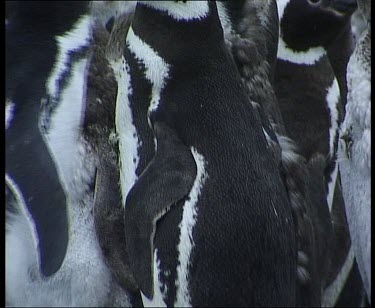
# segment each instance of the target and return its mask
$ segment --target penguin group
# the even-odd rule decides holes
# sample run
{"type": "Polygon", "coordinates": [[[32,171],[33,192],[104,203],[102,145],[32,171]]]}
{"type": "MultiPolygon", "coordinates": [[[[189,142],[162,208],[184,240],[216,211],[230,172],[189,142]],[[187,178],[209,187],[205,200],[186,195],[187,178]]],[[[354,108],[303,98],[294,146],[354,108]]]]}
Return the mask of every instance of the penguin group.
{"type": "MultiPolygon", "coordinates": [[[[96,107],[96,113],[90,113],[90,107],[104,97],[110,102],[117,92],[114,77],[111,84],[110,74],[102,78],[100,84],[106,83],[106,91],[103,95],[100,88],[90,86],[92,71],[101,64],[97,61],[92,69],[91,61],[99,56],[100,40],[94,41],[94,34],[105,41],[105,37],[96,28],[104,27],[113,10],[108,8],[108,16],[102,11],[97,15],[87,2],[9,2],[6,32],[6,236],[6,306],[128,306],[132,299],[131,289],[124,291],[122,284],[111,272],[110,267],[101,248],[94,222],[98,220],[93,209],[96,173],[97,166],[102,156],[110,157],[111,153],[101,146],[102,155],[96,151],[100,139],[86,138],[96,127],[99,132],[105,125],[105,118],[111,115],[111,106],[107,105],[101,110],[96,107]]],[[[104,140],[107,131],[100,133],[104,140]]],[[[111,125],[103,128],[111,130],[111,125]]]]}
{"type": "Polygon", "coordinates": [[[370,0],[274,0],[186,1],[10,1],[6,3],[6,182],[6,265],[6,306],[69,306],[146,307],[195,306],[300,307],[371,306],[371,190],[371,120],[371,4],[370,0]],[[363,33],[352,26],[352,15],[363,19],[363,33]]]}

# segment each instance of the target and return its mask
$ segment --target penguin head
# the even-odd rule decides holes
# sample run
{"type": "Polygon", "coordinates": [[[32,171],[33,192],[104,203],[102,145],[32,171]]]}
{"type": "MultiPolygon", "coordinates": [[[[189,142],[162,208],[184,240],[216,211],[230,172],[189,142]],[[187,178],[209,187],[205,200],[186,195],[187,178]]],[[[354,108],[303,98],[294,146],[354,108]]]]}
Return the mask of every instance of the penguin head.
{"type": "Polygon", "coordinates": [[[280,36],[289,48],[296,51],[305,51],[313,47],[327,47],[338,35],[350,21],[350,17],[356,8],[356,0],[277,0],[280,22],[280,36]]]}
{"type": "Polygon", "coordinates": [[[187,62],[193,58],[206,51],[204,46],[212,46],[210,43],[223,40],[223,30],[220,21],[216,4],[214,1],[138,1],[131,28],[142,40],[146,42],[164,58],[169,63],[183,61],[187,62]],[[182,54],[181,50],[190,50],[186,54],[182,54]]]}
{"type": "Polygon", "coordinates": [[[209,13],[209,1],[196,1],[178,0],[173,1],[137,1],[140,6],[144,5],[160,13],[166,13],[168,16],[177,21],[186,21],[197,20],[205,18],[209,13]]]}
{"type": "Polygon", "coordinates": [[[328,11],[338,16],[343,16],[352,14],[356,9],[357,7],[357,1],[355,0],[307,0],[310,6],[315,7],[324,11],[328,11]]]}

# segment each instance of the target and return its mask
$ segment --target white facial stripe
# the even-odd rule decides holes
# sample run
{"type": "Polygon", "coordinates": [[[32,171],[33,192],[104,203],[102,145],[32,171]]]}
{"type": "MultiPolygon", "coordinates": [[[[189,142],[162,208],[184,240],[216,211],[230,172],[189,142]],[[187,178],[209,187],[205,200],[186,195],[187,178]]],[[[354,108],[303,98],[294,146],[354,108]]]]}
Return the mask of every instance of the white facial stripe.
{"type": "Polygon", "coordinates": [[[157,249],[154,250],[153,275],[153,279],[154,295],[152,299],[153,300],[150,300],[141,292],[142,299],[144,307],[167,307],[166,303],[164,302],[163,297],[165,297],[166,292],[166,288],[163,293],[161,292],[162,286],[162,285],[159,279],[161,271],[160,268],[160,261],[157,257],[157,249]]]}
{"type": "Polygon", "coordinates": [[[335,77],[332,84],[327,90],[327,94],[326,99],[327,103],[330,113],[330,129],[329,133],[330,137],[329,144],[329,149],[330,155],[332,158],[335,153],[334,152],[334,145],[335,139],[338,133],[338,105],[340,102],[340,91],[337,80],[335,77]]]}
{"type": "Polygon", "coordinates": [[[176,284],[177,290],[175,306],[191,306],[191,300],[188,288],[188,268],[190,260],[190,254],[195,244],[193,241],[192,232],[197,220],[197,210],[196,205],[202,189],[208,176],[206,169],[206,163],[204,157],[200,154],[192,146],[191,150],[197,166],[197,175],[192,188],[189,194],[188,198],[183,207],[183,216],[180,225],[180,241],[178,246],[179,258],[179,264],[177,268],[177,273],[176,284]]]}
{"type": "Polygon", "coordinates": [[[288,61],[297,64],[313,65],[321,59],[326,54],[326,50],[322,47],[312,47],[306,51],[300,52],[289,49],[284,41],[280,35],[278,45],[277,58],[281,60],[288,61]]]}
{"type": "Polygon", "coordinates": [[[75,25],[72,30],[60,36],[57,36],[56,39],[58,47],[58,53],[57,58],[55,62],[53,70],[47,82],[47,88],[48,92],[52,97],[56,97],[58,92],[58,82],[64,72],[66,71],[68,62],[69,52],[80,49],[80,48],[88,45],[90,41],[91,37],[91,19],[89,15],[84,15],[79,19],[75,25]]]}
{"type": "Polygon", "coordinates": [[[10,125],[11,120],[12,122],[13,116],[14,108],[15,104],[12,102],[8,100],[6,100],[6,105],[5,112],[6,116],[5,121],[5,126],[7,130],[10,125]]]}
{"type": "Polygon", "coordinates": [[[290,1],[291,0],[277,0],[277,4],[279,20],[281,20],[283,16],[284,12],[285,9],[287,5],[290,1]]]}
{"type": "Polygon", "coordinates": [[[157,10],[164,11],[175,20],[186,20],[186,21],[194,19],[202,19],[208,15],[209,11],[208,1],[188,1],[185,3],[181,2],[163,1],[137,1],[157,10]]]}
{"type": "Polygon", "coordinates": [[[149,115],[158,108],[160,99],[161,92],[165,85],[167,79],[169,75],[169,70],[170,66],[153,50],[151,46],[148,45],[144,42],[136,35],[130,26],[128,33],[126,41],[130,50],[135,54],[136,59],[140,61],[145,65],[146,73],[146,79],[151,82],[152,86],[152,95],[150,104],[148,112],[149,115]]]}

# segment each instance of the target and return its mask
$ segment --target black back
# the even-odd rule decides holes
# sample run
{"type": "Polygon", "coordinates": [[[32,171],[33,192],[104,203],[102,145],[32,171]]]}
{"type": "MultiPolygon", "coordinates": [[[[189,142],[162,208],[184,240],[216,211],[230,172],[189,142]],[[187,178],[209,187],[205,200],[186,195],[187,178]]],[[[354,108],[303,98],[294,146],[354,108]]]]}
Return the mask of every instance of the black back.
{"type": "MultiPolygon", "coordinates": [[[[209,305],[244,305],[287,306],[294,305],[296,268],[295,261],[295,240],[291,211],[276,163],[269,152],[261,124],[248,100],[236,67],[224,44],[223,35],[215,3],[209,2],[210,14],[201,20],[177,21],[163,12],[138,4],[132,26],[135,34],[154,49],[166,63],[170,65],[169,76],[162,91],[159,108],[150,115],[152,127],[166,125],[187,149],[193,148],[204,157],[207,176],[197,203],[197,220],[192,235],[194,245],[189,261],[188,289],[192,306],[209,305]]],[[[143,151],[144,163],[148,164],[153,154],[153,131],[147,128],[147,110],[149,103],[150,84],[144,77],[145,68],[137,62],[130,50],[126,47],[125,56],[128,62],[132,88],[130,98],[133,116],[141,118],[144,125],[139,128],[142,144],[140,150],[141,160],[136,173],[142,175],[129,194],[125,210],[125,229],[132,218],[129,210],[136,208],[134,192],[141,190],[137,185],[145,175],[150,176],[149,168],[158,163],[158,153],[147,169],[141,168],[143,151]]],[[[185,196],[165,205],[165,214],[157,221],[153,247],[157,248],[162,273],[160,278],[166,289],[166,305],[173,305],[177,289],[175,285],[178,257],[179,229],[185,196]]],[[[150,200],[147,190],[143,190],[144,199],[150,200]]],[[[154,202],[159,202],[165,197],[160,194],[154,202]]],[[[126,230],[126,236],[133,237],[130,230],[126,230]]],[[[142,203],[142,197],[138,196],[137,201],[142,203]]],[[[129,254],[134,254],[129,246],[129,254]]]]}

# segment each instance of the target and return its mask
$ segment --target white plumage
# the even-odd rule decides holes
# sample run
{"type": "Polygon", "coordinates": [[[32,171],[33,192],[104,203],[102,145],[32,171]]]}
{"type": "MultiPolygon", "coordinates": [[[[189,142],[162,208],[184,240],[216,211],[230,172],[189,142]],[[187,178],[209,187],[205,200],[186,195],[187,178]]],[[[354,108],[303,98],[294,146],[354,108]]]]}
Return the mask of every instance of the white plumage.
{"type": "Polygon", "coordinates": [[[354,251],[362,278],[368,297],[371,304],[371,189],[370,185],[371,181],[371,28],[370,30],[371,20],[368,20],[368,25],[366,30],[362,34],[358,42],[355,50],[349,61],[347,70],[348,90],[348,97],[346,109],[346,115],[341,127],[341,136],[339,148],[339,166],[341,174],[342,184],[348,222],[354,251]]]}

